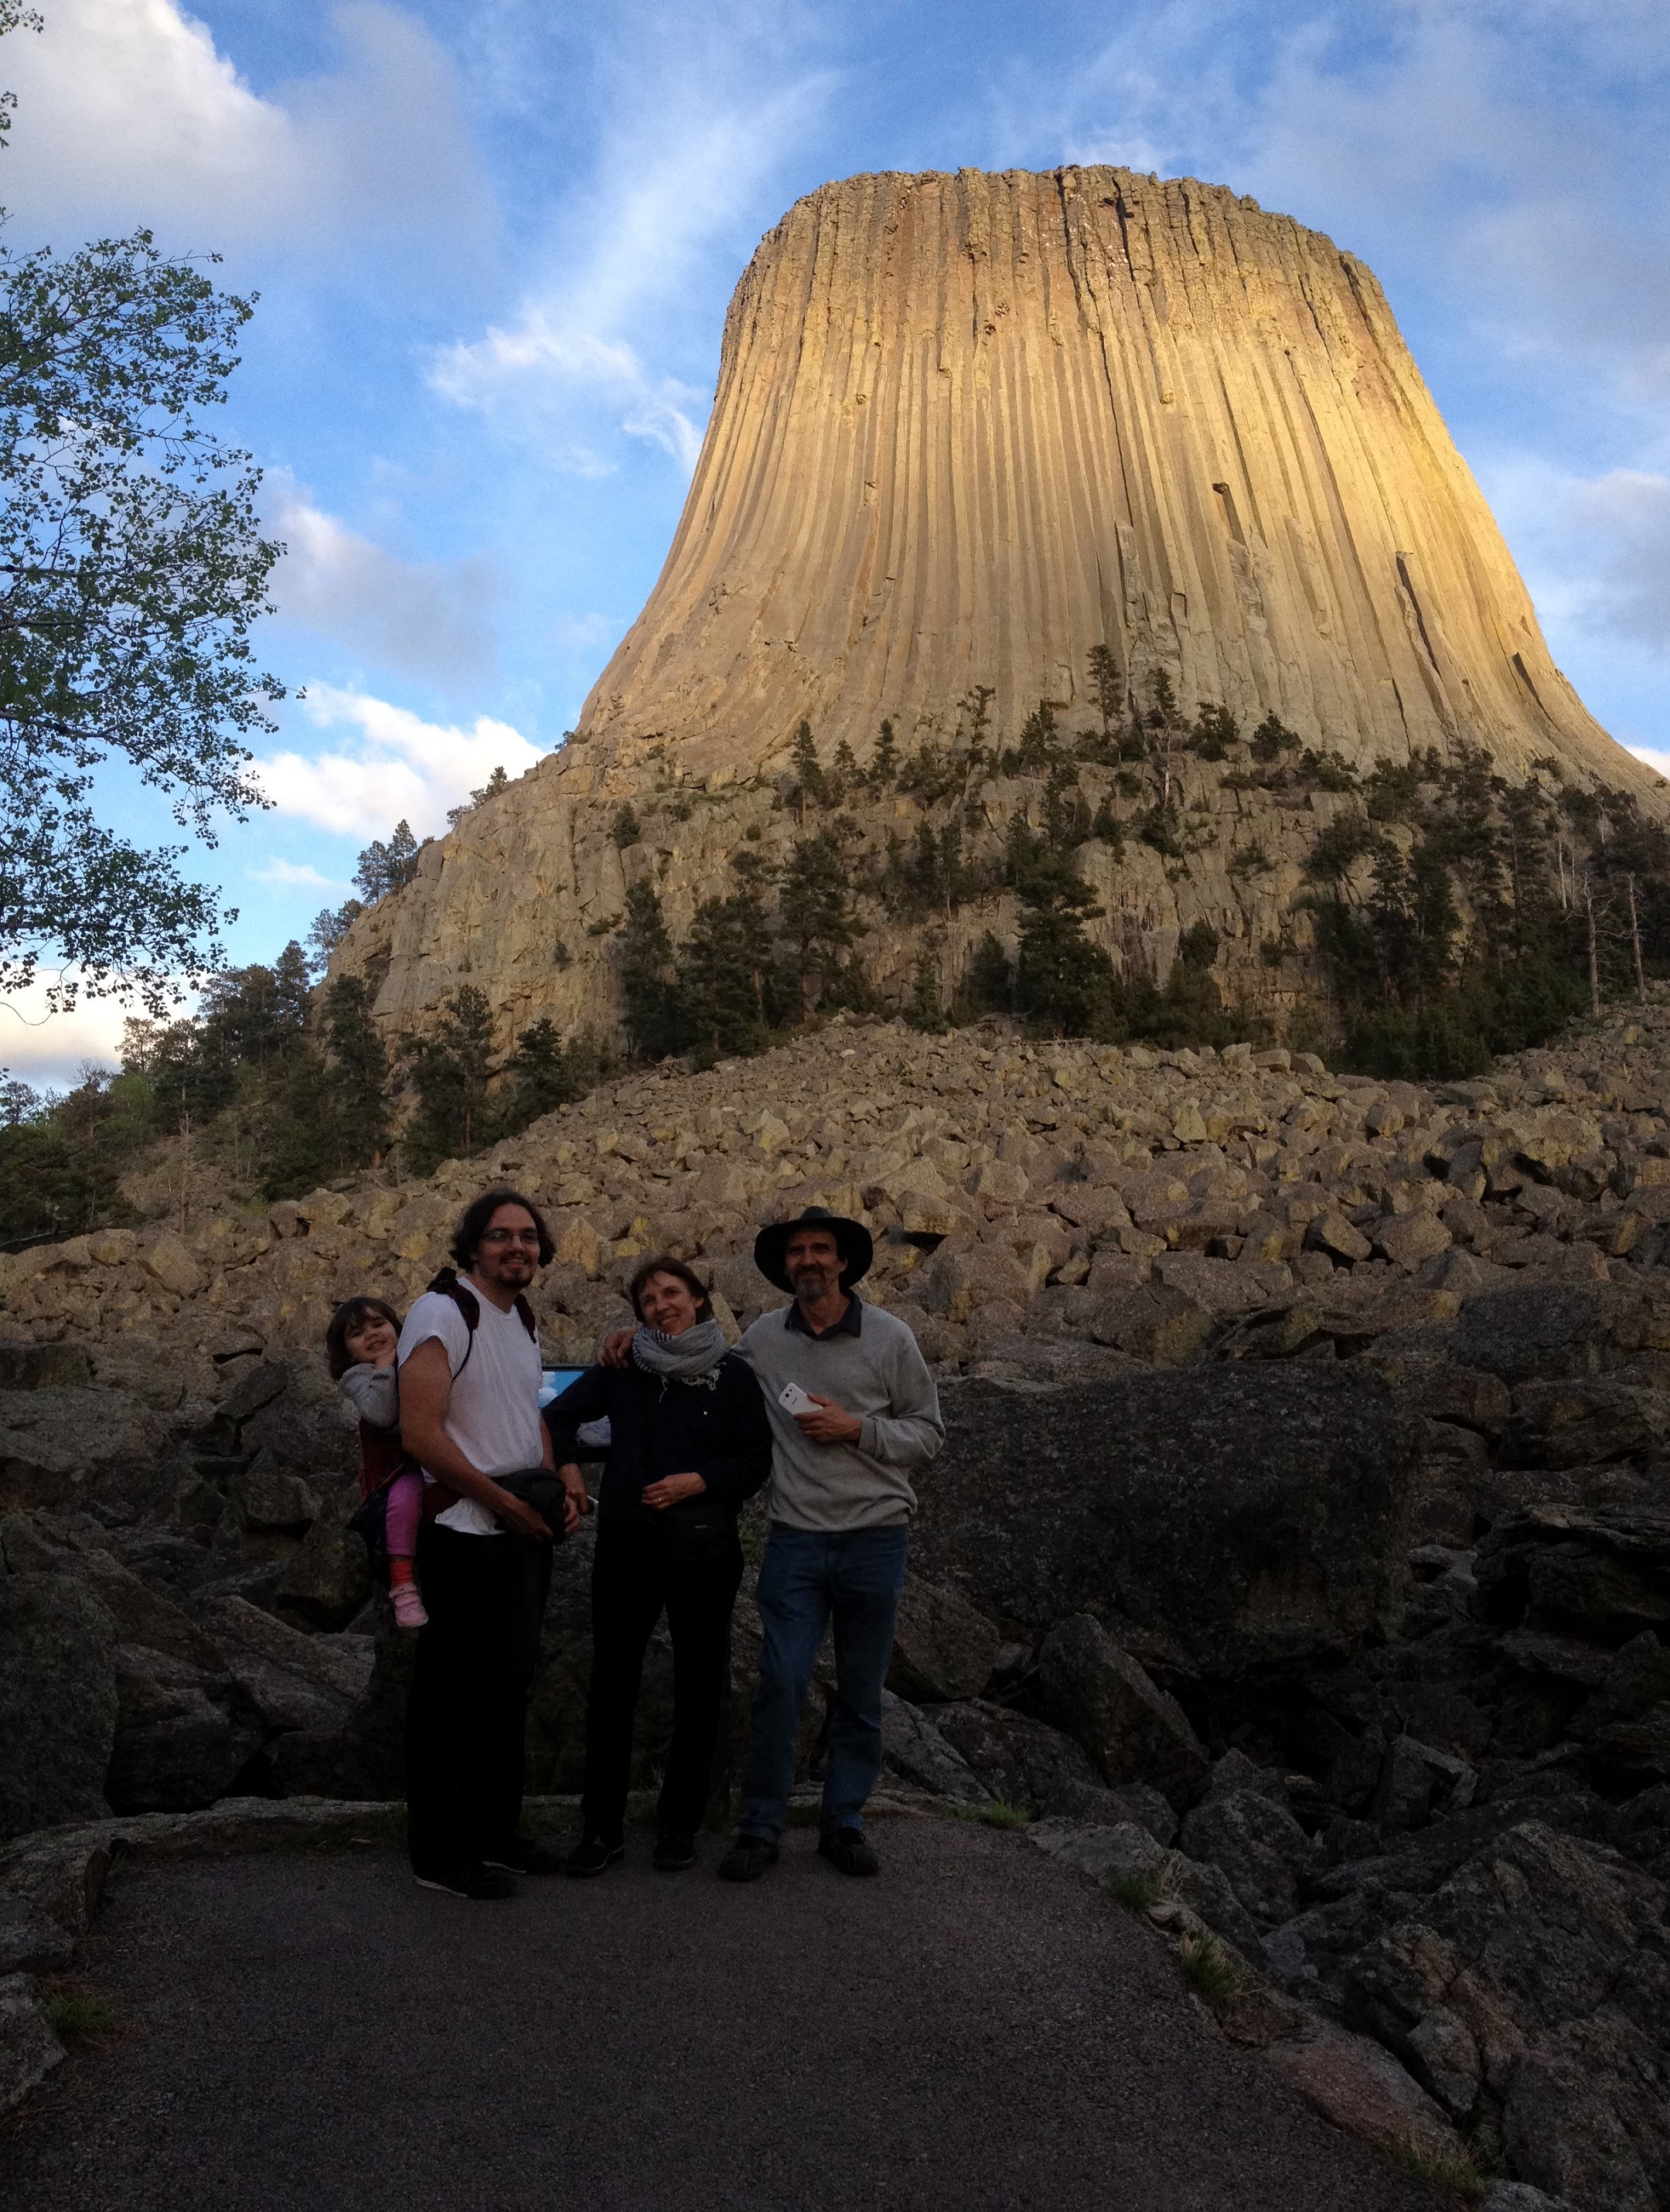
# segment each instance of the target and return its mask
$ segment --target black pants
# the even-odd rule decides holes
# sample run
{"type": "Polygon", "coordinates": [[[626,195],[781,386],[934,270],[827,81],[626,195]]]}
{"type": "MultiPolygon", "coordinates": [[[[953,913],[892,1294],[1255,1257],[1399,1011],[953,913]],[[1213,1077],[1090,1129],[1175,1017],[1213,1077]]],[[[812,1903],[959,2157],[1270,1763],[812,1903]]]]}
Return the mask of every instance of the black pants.
{"type": "Polygon", "coordinates": [[[418,1874],[444,1874],[471,1868],[515,1836],[520,1816],[524,1779],[525,1713],[551,1569],[551,1548],[514,1535],[475,1536],[427,1522],[419,1530],[416,1566],[429,1621],[419,1632],[405,1730],[410,1858],[418,1874]]]}
{"type": "Polygon", "coordinates": [[[666,1612],[674,1660],[674,1715],[658,1811],[658,1826],[664,1834],[694,1836],[704,1815],[728,1677],[731,1615],[743,1572],[741,1548],[735,1537],[713,1557],[694,1559],[679,1551],[675,1532],[653,1525],[599,1522],[592,1588],[593,1655],[587,1705],[586,1781],[581,1810],[586,1833],[613,1841],[621,1835],[629,1784],[634,1717],[647,1644],[663,1610],[666,1612]]]}

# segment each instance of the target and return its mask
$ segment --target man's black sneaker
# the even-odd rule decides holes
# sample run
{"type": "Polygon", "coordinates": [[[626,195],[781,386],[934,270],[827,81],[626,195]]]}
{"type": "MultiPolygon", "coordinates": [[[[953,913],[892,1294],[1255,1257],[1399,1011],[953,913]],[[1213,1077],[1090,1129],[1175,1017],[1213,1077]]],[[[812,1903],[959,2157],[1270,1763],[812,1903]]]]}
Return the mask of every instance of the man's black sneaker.
{"type": "Polygon", "coordinates": [[[474,1900],[483,1901],[507,1899],[516,1894],[516,1882],[508,1872],[483,1864],[473,1868],[415,1873],[415,1879],[420,1887],[474,1900]]]}
{"type": "Polygon", "coordinates": [[[531,1877],[551,1875],[561,1870],[564,1863],[562,1855],[552,1848],[520,1838],[513,1838],[508,1844],[484,1854],[485,1866],[531,1877]]]}
{"type": "Polygon", "coordinates": [[[843,1828],[822,1834],[818,1844],[818,1852],[845,1875],[871,1877],[880,1873],[878,1855],[861,1831],[853,1828],[843,1828]]]}
{"type": "Polygon", "coordinates": [[[564,1870],[568,1875],[584,1877],[599,1875],[610,1866],[622,1861],[624,1855],[624,1842],[586,1837],[571,1850],[563,1862],[564,1870]]]}
{"type": "Polygon", "coordinates": [[[695,1864],[697,1855],[694,1838],[685,1835],[664,1832],[658,1837],[653,1862],[656,1869],[665,1871],[684,1871],[695,1864]]]}
{"type": "Polygon", "coordinates": [[[736,1840],[716,1869],[720,1878],[735,1882],[750,1882],[758,1880],[779,1858],[779,1847],[776,1841],[742,1833],[736,1840]]]}

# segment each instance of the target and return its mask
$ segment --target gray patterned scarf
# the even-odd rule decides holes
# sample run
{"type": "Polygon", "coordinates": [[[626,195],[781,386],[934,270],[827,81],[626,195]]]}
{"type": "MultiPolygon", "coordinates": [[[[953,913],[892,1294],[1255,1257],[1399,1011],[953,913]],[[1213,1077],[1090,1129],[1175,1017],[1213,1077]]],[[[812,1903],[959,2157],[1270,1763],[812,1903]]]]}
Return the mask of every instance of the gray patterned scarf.
{"type": "Polygon", "coordinates": [[[680,1335],[670,1336],[641,1324],[633,1340],[631,1354],[634,1363],[645,1371],[695,1387],[717,1388],[720,1362],[727,1348],[722,1328],[716,1318],[696,1322],[680,1335]]]}

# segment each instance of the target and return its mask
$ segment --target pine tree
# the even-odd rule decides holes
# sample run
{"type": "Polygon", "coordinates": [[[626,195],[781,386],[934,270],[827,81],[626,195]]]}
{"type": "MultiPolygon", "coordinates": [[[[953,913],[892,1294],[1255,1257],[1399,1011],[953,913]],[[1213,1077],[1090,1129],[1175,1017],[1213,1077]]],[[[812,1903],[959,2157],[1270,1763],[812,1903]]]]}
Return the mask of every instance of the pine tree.
{"type": "Polygon", "coordinates": [[[994,933],[987,931],[969,957],[957,995],[957,1011],[963,1017],[976,1018],[982,1014],[1008,1012],[1011,1006],[1014,972],[1008,955],[994,933]]]}
{"type": "Polygon", "coordinates": [[[827,995],[831,981],[845,981],[841,956],[859,933],[847,872],[838,845],[829,837],[820,836],[797,841],[783,871],[780,886],[780,915],[783,933],[795,947],[803,1021],[809,1018],[819,998],[827,995]]]}
{"type": "Polygon", "coordinates": [[[1092,696],[1101,719],[1104,739],[1111,736],[1113,724],[1122,710],[1124,689],[1116,662],[1105,642],[1092,647],[1087,654],[1092,696]]]}
{"type": "Polygon", "coordinates": [[[410,884],[416,873],[420,848],[406,820],[399,821],[386,844],[376,840],[359,854],[354,881],[370,904],[410,884]]]}
{"type": "Polygon", "coordinates": [[[493,1056],[493,1027],[490,1004],[479,988],[464,984],[446,1001],[428,1035],[408,1048],[407,1062],[420,1104],[404,1135],[409,1164],[421,1174],[447,1157],[468,1158],[490,1134],[489,1091],[497,1070],[493,1056]]]}
{"type": "Polygon", "coordinates": [[[804,829],[808,802],[820,806],[828,801],[828,786],[817,757],[813,733],[809,721],[803,720],[797,729],[792,748],[792,768],[796,780],[795,793],[800,823],[804,829]]]}
{"type": "Polygon", "coordinates": [[[839,742],[833,757],[829,782],[829,796],[831,803],[838,805],[862,782],[862,776],[856,757],[848,741],[844,738],[839,742]]]}
{"type": "Polygon", "coordinates": [[[1113,1005],[1114,981],[1110,956],[1086,938],[1084,921],[1102,913],[1092,890],[1059,855],[1036,862],[1017,890],[1022,910],[1014,994],[1018,1010],[1058,1034],[1090,1035],[1106,1025],[1113,1005]]]}
{"type": "Polygon", "coordinates": [[[939,952],[944,939],[939,932],[932,932],[919,952],[914,969],[911,995],[904,1016],[912,1027],[927,1033],[940,1033],[949,1026],[942,1005],[939,952]]]}
{"type": "Polygon", "coordinates": [[[869,773],[869,780],[872,788],[878,793],[885,789],[896,778],[898,766],[894,727],[891,719],[884,719],[881,723],[869,773]]]}
{"type": "Polygon", "coordinates": [[[345,975],[329,984],[323,994],[323,1030],[331,1056],[330,1084],[342,1155],[349,1166],[378,1165],[389,1138],[388,1053],[373,1017],[373,993],[363,976],[345,975]]]}
{"type": "Polygon", "coordinates": [[[659,1060],[683,1048],[683,1026],[675,989],[673,950],[662,915],[659,897],[647,883],[638,883],[627,890],[625,921],[619,934],[619,968],[624,1025],[630,1054],[638,1060],[659,1060]]]}
{"type": "Polygon", "coordinates": [[[512,1135],[580,1095],[574,1064],[557,1029],[550,1018],[542,1018],[519,1033],[504,1070],[505,1082],[495,1103],[494,1126],[498,1135],[512,1135]]]}

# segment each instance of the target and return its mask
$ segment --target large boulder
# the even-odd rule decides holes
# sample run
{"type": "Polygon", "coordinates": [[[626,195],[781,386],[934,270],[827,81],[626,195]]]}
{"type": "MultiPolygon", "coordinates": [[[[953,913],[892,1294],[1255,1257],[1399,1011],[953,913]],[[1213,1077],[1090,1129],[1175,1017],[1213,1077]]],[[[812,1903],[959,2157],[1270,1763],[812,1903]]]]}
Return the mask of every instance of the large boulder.
{"type": "Polygon", "coordinates": [[[150,1502],[144,1492],[161,1479],[153,1472],[167,1439],[167,1426],[155,1413],[122,1391],[87,1387],[40,1387],[0,1392],[0,1506],[12,1511],[35,1506],[82,1505],[96,1498],[128,1510],[150,1502]]]}
{"type": "Polygon", "coordinates": [[[916,1704],[948,1702],[980,1696],[987,1686],[1002,1640],[999,1631],[954,1589],[935,1586],[908,1572],[900,1600],[887,1686],[897,1695],[916,1704]]]}
{"type": "Polygon", "coordinates": [[[0,1565],[0,1836],[14,1835],[29,1828],[106,1815],[105,1783],[117,1726],[116,1630],[109,1613],[85,1586],[67,1573],[18,1573],[0,1565]]]}
{"type": "Polygon", "coordinates": [[[963,1758],[954,1751],[926,1713],[884,1688],[883,1694],[882,1734],[884,1765],[914,1786],[939,1796],[975,1804],[990,1802],[991,1794],[963,1758]]]}
{"type": "Polygon", "coordinates": [[[928,1716],[942,1736],[993,1796],[1008,1803],[1035,1810],[1071,1782],[1096,1782],[1096,1771],[1077,1741],[1036,1719],[988,1700],[976,1699],[932,1709],[928,1716]]]}
{"type": "Polygon", "coordinates": [[[1089,1614],[1078,1614],[1058,1625],[1044,1639],[1039,1651],[1040,1681],[1048,1717],[1074,1736],[1094,1759],[1109,1785],[1139,1781],[1156,1787],[1180,1810],[1195,1800],[1207,1775],[1208,1759],[1181,1705],[1089,1614]]]}
{"type": "Polygon", "coordinates": [[[921,1505],[913,1532],[914,1564],[928,1578],[956,1585],[988,1617],[1032,1638],[1068,1613],[1093,1613],[1145,1664],[1182,1675],[1233,1676],[1254,1668],[1304,1667],[1396,1630],[1406,1584],[1406,1535],[1413,1486],[1413,1443],[1382,1378],[1363,1370],[1306,1362],[1230,1364],[1047,1391],[975,1381],[945,1390],[948,1445],[919,1481],[921,1505]]]}
{"type": "Polygon", "coordinates": [[[1184,1818],[1179,1837],[1180,1848],[1192,1858],[1218,1866],[1254,1922],[1267,1929],[1290,1918],[1299,1910],[1300,1884],[1317,1863],[1315,1849],[1290,1813],[1261,1791],[1241,1790],[1210,1797],[1184,1818]]]}

